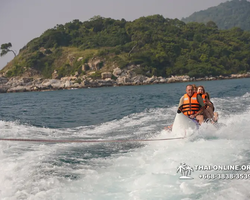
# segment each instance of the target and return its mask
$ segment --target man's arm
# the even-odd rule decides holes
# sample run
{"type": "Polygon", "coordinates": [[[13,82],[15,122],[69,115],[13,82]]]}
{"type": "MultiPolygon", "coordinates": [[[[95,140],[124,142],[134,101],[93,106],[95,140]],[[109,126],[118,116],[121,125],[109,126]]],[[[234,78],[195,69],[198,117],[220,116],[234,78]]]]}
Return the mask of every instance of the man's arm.
{"type": "Polygon", "coordinates": [[[192,116],[196,117],[198,115],[202,114],[205,108],[205,106],[201,107],[201,108],[197,113],[192,116]]]}
{"type": "Polygon", "coordinates": [[[196,114],[190,115],[190,118],[194,118],[199,115],[202,114],[205,108],[205,105],[201,96],[199,95],[197,95],[197,100],[199,103],[201,107],[200,109],[196,114]]]}
{"type": "Polygon", "coordinates": [[[183,95],[180,99],[178,107],[177,113],[180,113],[182,111],[183,101],[184,103],[183,99],[184,101],[184,97],[183,95]]]}

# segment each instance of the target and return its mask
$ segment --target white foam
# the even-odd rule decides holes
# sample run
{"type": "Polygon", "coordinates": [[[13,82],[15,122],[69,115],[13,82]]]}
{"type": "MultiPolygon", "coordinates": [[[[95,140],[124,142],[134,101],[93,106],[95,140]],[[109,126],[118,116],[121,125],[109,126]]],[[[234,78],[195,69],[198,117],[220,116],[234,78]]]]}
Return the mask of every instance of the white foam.
{"type": "MultiPolygon", "coordinates": [[[[216,102],[220,118],[219,122],[226,125],[216,129],[211,125],[204,125],[189,138],[181,140],[136,143],[102,144],[53,144],[10,142],[0,141],[0,199],[8,200],[21,199],[113,199],[248,199],[250,192],[247,187],[249,180],[207,180],[199,179],[197,171],[192,173],[193,180],[185,181],[180,180],[176,170],[179,165],[184,162],[191,166],[198,165],[218,165],[249,164],[250,160],[249,146],[250,142],[250,125],[249,94],[245,94],[242,98],[220,99],[216,102]],[[245,104],[245,111],[238,111],[234,108],[230,108],[233,112],[223,110],[236,104],[245,104]]],[[[73,129],[53,129],[39,128],[20,124],[16,122],[8,122],[0,121],[1,137],[34,138],[52,139],[72,138],[123,139],[130,138],[134,139],[151,137],[157,139],[162,139],[168,137],[176,137],[172,133],[162,130],[174,117],[176,107],[160,109],[151,109],[141,113],[137,113],[127,116],[120,120],[116,120],[98,125],[93,126],[77,127],[73,129]]]]}

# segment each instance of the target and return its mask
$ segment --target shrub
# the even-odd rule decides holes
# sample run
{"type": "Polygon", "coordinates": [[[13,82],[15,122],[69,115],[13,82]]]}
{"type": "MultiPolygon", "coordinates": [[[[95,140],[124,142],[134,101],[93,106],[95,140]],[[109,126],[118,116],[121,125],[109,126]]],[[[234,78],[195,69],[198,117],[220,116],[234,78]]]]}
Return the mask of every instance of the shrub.
{"type": "Polygon", "coordinates": [[[101,77],[101,72],[100,71],[96,71],[96,72],[90,75],[89,77],[93,79],[100,79],[101,77]]]}

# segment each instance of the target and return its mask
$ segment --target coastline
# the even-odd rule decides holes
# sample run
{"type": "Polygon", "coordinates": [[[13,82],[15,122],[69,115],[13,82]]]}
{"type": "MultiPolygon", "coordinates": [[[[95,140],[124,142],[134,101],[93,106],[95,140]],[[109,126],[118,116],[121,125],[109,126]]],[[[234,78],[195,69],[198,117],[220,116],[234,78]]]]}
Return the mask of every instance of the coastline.
{"type": "Polygon", "coordinates": [[[45,91],[66,90],[73,89],[88,88],[111,87],[130,86],[143,85],[164,84],[181,82],[212,81],[218,80],[229,79],[250,78],[250,72],[243,74],[233,74],[229,76],[207,77],[201,78],[197,78],[186,76],[173,76],[169,78],[158,77],[154,76],[150,77],[146,77],[141,75],[137,75],[131,78],[125,76],[123,77],[119,77],[115,80],[110,78],[94,79],[83,77],[83,79],[74,76],[68,77],[64,77],[60,79],[45,79],[39,78],[35,79],[31,78],[17,77],[11,78],[9,79],[5,77],[0,77],[0,93],[11,93],[22,92],[45,91]]]}

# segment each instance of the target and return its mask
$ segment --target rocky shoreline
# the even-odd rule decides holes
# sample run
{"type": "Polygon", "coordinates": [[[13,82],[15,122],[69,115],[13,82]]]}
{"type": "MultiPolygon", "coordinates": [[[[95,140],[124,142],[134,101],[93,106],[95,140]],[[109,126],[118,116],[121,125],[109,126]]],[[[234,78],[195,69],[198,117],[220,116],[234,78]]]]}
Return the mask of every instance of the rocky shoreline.
{"type": "Polygon", "coordinates": [[[60,79],[48,79],[36,78],[16,77],[12,78],[0,77],[0,93],[24,92],[39,91],[61,90],[68,89],[86,88],[107,87],[122,86],[141,85],[160,84],[180,82],[207,81],[226,79],[245,78],[250,78],[250,72],[243,74],[233,74],[229,76],[207,77],[201,78],[197,78],[186,76],[173,76],[169,78],[159,77],[154,76],[148,77],[141,75],[137,75],[134,71],[129,69],[123,70],[119,68],[114,68],[113,73],[109,72],[103,72],[100,79],[94,79],[87,76],[86,75],[80,76],[77,75],[68,77],[64,77],[60,79]]]}

